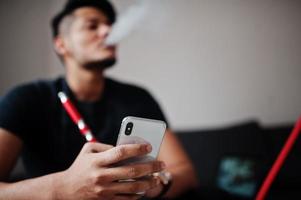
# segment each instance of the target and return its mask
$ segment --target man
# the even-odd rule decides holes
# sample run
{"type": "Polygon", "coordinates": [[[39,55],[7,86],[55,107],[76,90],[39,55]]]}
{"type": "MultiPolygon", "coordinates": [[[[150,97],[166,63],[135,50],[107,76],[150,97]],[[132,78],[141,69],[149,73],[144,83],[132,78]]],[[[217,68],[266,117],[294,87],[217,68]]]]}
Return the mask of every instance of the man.
{"type": "Polygon", "coordinates": [[[111,26],[115,20],[115,12],[111,4],[104,0],[72,0],[67,3],[63,10],[53,20],[52,24],[55,50],[64,64],[66,72],[65,78],[61,78],[51,81],[39,81],[20,86],[9,92],[0,103],[0,182],[0,199],[112,199],[116,200],[141,198],[141,191],[147,198],[155,198],[163,196],[173,198],[196,186],[197,182],[194,170],[190,161],[172,131],[168,128],[159,154],[159,161],[115,167],[111,165],[125,159],[146,154],[151,151],[151,146],[144,144],[132,144],[113,147],[116,142],[119,128],[122,118],[129,115],[141,117],[165,120],[161,110],[150,94],[143,89],[115,81],[104,76],[104,70],[115,63],[115,46],[106,46],[104,42],[111,30],[111,26]],[[80,135],[76,125],[72,123],[57,97],[58,91],[64,91],[79,110],[95,135],[99,143],[85,143],[85,139],[80,135]],[[23,159],[28,175],[28,179],[14,183],[5,182],[22,148],[23,159]],[[171,186],[166,194],[170,181],[166,184],[161,181],[165,173],[159,178],[146,175],[167,170],[172,176],[172,182],[171,186]],[[118,182],[123,179],[136,179],[132,182],[118,182]]]}

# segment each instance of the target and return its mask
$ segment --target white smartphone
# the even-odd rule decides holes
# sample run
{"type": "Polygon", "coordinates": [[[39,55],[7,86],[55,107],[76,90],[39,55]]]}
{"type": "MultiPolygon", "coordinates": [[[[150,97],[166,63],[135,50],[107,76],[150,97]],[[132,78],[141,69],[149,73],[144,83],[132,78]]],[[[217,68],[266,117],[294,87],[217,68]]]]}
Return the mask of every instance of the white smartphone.
{"type": "Polygon", "coordinates": [[[156,159],[160,150],[160,147],[163,140],[166,129],[166,123],[163,121],[136,117],[128,116],[123,119],[119,133],[118,139],[116,145],[149,143],[152,147],[152,151],[148,154],[144,156],[128,159],[118,164],[124,164],[150,161],[156,159]]]}

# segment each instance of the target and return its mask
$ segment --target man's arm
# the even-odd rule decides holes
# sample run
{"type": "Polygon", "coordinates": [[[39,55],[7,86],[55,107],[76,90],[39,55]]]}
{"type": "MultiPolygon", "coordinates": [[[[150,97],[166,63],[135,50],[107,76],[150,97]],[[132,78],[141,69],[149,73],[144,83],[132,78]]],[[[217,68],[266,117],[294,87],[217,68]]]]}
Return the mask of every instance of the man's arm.
{"type": "Polygon", "coordinates": [[[8,131],[4,129],[0,128],[0,181],[2,180],[6,180],[8,177],[15,164],[20,152],[22,147],[22,143],[21,139],[16,136],[8,131]]]}
{"type": "Polygon", "coordinates": [[[173,181],[172,185],[170,189],[166,195],[166,197],[171,197],[169,198],[175,197],[184,192],[190,189],[196,188],[198,186],[198,182],[195,170],[192,163],[188,157],[181,144],[177,138],[171,130],[167,130],[165,137],[160,150],[159,159],[163,161],[166,165],[166,170],[171,172],[173,181]]]}
{"type": "Polygon", "coordinates": [[[13,168],[19,155],[23,145],[23,141],[12,133],[0,127],[0,199],[28,199],[34,196],[33,193],[38,196],[39,194],[45,198],[50,197],[49,193],[52,186],[52,182],[51,181],[54,175],[44,178],[33,180],[22,181],[17,183],[7,183],[3,182],[8,179],[9,175],[13,168]]]}

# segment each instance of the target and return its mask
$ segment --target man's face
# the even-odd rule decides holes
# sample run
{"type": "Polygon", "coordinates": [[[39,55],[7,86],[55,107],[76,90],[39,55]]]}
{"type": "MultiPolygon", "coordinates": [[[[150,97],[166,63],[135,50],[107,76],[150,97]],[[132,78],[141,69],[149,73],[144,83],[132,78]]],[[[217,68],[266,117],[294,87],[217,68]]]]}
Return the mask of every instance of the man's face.
{"type": "Polygon", "coordinates": [[[65,58],[70,59],[87,68],[92,67],[92,68],[99,67],[105,68],[110,66],[115,63],[115,46],[106,46],[104,42],[111,30],[111,26],[108,21],[108,19],[102,12],[95,8],[91,7],[84,7],[78,9],[74,11],[72,21],[70,25],[63,35],[66,51],[65,58]]]}

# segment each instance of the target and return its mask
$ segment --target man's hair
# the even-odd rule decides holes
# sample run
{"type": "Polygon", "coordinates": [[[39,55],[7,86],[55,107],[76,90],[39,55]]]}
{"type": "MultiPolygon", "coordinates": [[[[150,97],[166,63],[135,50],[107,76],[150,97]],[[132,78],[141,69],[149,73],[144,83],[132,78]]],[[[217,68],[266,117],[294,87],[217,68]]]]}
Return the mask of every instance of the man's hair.
{"type": "Polygon", "coordinates": [[[53,38],[57,37],[59,33],[60,29],[60,25],[63,19],[68,15],[69,15],[75,10],[82,7],[94,7],[104,13],[108,18],[110,24],[113,24],[116,20],[116,13],[114,8],[112,4],[107,0],[68,0],[64,7],[62,11],[61,11],[52,19],[51,24],[53,38]]]}

